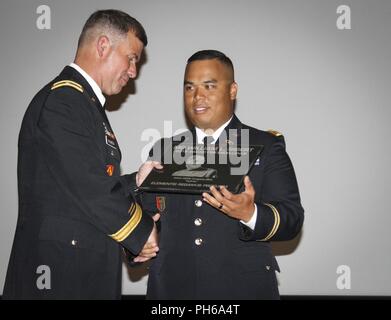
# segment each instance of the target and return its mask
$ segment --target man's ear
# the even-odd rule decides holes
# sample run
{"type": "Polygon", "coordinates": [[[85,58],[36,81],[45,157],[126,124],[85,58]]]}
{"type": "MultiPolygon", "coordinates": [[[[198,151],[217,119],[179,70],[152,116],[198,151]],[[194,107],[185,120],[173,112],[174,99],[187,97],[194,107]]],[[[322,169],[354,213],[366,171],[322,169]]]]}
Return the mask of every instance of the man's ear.
{"type": "Polygon", "coordinates": [[[238,84],[234,81],[230,86],[230,98],[231,100],[235,100],[237,95],[238,88],[238,84]]]}
{"type": "Polygon", "coordinates": [[[98,38],[96,45],[97,52],[99,57],[102,58],[106,57],[108,53],[111,46],[110,45],[110,41],[108,37],[104,35],[98,38]]]}

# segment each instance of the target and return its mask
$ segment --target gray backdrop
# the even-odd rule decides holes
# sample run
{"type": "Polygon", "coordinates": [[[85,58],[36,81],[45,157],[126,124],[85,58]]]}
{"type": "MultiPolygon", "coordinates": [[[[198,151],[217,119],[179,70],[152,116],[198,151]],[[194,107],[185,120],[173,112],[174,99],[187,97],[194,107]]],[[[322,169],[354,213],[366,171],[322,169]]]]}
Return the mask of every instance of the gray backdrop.
{"type": "MultiPolygon", "coordinates": [[[[73,60],[78,36],[87,17],[96,9],[113,8],[125,10],[142,22],[146,29],[150,40],[146,53],[147,57],[136,82],[125,93],[110,101],[109,118],[120,143],[123,155],[122,172],[135,171],[141,163],[141,151],[152,141],[151,130],[166,136],[186,126],[183,113],[182,90],[183,73],[186,59],[198,49],[214,48],[225,52],[234,62],[239,89],[236,113],[243,122],[262,129],[274,128],[285,135],[288,150],[296,171],[306,216],[303,232],[293,241],[275,244],[274,248],[282,271],[279,277],[281,294],[391,295],[390,217],[391,147],[389,141],[391,53],[390,41],[391,1],[304,1],[233,1],[147,0],[75,1],[1,0],[0,5],[1,124],[0,207],[0,291],[3,286],[17,218],[17,138],[23,114],[34,94],[73,60]],[[336,23],[338,18],[337,7],[344,4],[351,8],[351,30],[338,30],[336,23]],[[51,10],[51,30],[40,30],[37,26],[37,8],[47,4],[51,10]],[[345,289],[338,288],[339,276],[344,276],[345,289]],[[338,266],[346,266],[343,274],[337,274],[338,266]],[[142,133],[147,135],[147,141],[142,141],[142,133]]],[[[128,272],[124,269],[123,294],[145,294],[147,275],[145,269],[139,268],[128,272]]]]}

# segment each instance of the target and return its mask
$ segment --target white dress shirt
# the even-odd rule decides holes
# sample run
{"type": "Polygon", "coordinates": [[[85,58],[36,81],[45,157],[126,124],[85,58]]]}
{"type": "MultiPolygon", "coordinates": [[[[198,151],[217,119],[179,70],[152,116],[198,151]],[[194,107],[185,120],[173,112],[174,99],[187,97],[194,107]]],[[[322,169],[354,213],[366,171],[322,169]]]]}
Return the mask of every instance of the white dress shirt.
{"type": "Polygon", "coordinates": [[[68,65],[73,68],[79,72],[82,75],[92,88],[95,94],[99,100],[102,106],[104,106],[106,99],[103,94],[102,91],[98,85],[92,77],[88,75],[88,73],[84,71],[81,67],[74,63],[72,63],[68,65]]]}

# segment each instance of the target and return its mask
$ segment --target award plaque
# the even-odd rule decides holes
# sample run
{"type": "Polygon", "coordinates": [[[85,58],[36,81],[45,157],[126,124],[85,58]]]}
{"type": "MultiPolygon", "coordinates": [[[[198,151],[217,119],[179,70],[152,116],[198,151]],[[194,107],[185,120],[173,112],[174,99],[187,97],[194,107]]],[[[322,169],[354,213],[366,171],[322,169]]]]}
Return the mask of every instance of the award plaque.
{"type": "Polygon", "coordinates": [[[164,153],[163,169],[153,169],[138,189],[148,192],[181,193],[199,194],[209,191],[210,186],[225,186],[231,193],[238,193],[242,187],[244,176],[247,175],[251,168],[257,160],[263,149],[263,145],[236,146],[228,145],[221,147],[217,145],[193,145],[179,144],[171,147],[164,153]]]}

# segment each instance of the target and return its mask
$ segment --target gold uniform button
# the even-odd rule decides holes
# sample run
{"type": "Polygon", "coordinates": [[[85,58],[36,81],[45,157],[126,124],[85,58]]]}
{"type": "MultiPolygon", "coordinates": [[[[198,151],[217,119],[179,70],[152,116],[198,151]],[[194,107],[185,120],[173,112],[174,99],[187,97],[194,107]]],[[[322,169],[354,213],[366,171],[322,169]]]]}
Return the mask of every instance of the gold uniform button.
{"type": "Polygon", "coordinates": [[[195,203],[196,208],[197,207],[201,207],[202,205],[202,201],[200,200],[196,200],[195,203]]]}
{"type": "Polygon", "coordinates": [[[203,239],[202,238],[199,238],[195,239],[195,243],[198,247],[199,246],[203,243],[203,239]]]}
{"type": "Polygon", "coordinates": [[[197,226],[201,226],[202,224],[203,223],[201,218],[197,218],[194,220],[194,224],[197,226]]]}

